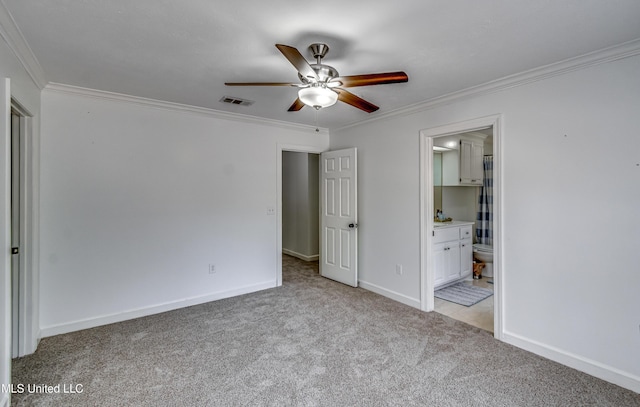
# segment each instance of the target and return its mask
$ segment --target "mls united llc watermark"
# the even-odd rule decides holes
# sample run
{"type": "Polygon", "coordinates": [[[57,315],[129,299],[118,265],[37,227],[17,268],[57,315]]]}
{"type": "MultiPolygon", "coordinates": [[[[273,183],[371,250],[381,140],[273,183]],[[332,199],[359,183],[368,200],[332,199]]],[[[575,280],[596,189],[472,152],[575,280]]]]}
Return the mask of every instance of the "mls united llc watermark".
{"type": "Polygon", "coordinates": [[[20,383],[16,384],[12,383],[10,384],[2,384],[1,387],[2,393],[23,394],[78,394],[83,393],[85,387],[81,384],[58,384],[54,385],[42,384],[24,384],[20,383]]]}

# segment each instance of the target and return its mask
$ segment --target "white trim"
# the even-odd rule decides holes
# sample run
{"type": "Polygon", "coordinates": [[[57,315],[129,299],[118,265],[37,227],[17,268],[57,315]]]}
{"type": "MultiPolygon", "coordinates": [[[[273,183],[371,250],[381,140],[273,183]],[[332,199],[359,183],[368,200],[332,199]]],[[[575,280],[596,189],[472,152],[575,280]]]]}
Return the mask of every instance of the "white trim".
{"type": "Polygon", "coordinates": [[[421,309],[421,303],[419,299],[412,298],[407,296],[374,284],[369,283],[365,281],[359,280],[358,283],[360,288],[364,289],[383,296],[414,308],[421,309]]]}
{"type": "Polygon", "coordinates": [[[10,110],[11,102],[10,91],[11,82],[9,78],[2,78],[0,101],[0,193],[0,237],[0,383],[5,385],[11,383],[12,343],[11,281],[11,204],[11,139],[10,110]]]}
{"type": "Polygon", "coordinates": [[[43,89],[47,83],[44,72],[40,64],[21,32],[15,21],[2,1],[0,1],[0,34],[28,74],[39,89],[43,89]]]}
{"type": "Polygon", "coordinates": [[[446,105],[470,98],[489,94],[543,80],[556,76],[583,69],[593,66],[639,55],[640,51],[640,38],[627,42],[561,61],[528,70],[454,92],[394,110],[386,112],[364,120],[345,125],[334,130],[343,130],[371,122],[405,116],[446,105]]]}
{"type": "Polygon", "coordinates": [[[504,323],[504,284],[502,266],[504,262],[502,254],[503,241],[502,220],[502,155],[501,142],[502,138],[501,115],[498,114],[432,128],[420,130],[420,186],[420,276],[421,292],[420,309],[431,312],[434,308],[434,272],[431,261],[432,249],[432,234],[428,232],[433,230],[433,217],[425,215],[433,212],[433,193],[432,158],[433,138],[484,129],[489,127],[493,127],[493,154],[495,158],[494,163],[494,212],[499,215],[494,216],[494,338],[502,339],[504,323]]]}
{"type": "Polygon", "coordinates": [[[319,254],[313,255],[306,255],[284,248],[283,247],[282,252],[283,253],[289,255],[308,262],[315,261],[319,260],[319,254]]]}
{"type": "Polygon", "coordinates": [[[503,337],[503,341],[517,347],[575,369],[638,393],[640,393],[640,377],[632,375],[628,373],[615,368],[587,358],[529,339],[519,335],[508,332],[504,332],[503,337]]]}
{"type": "Polygon", "coordinates": [[[420,225],[419,263],[420,271],[419,275],[420,293],[420,310],[428,312],[433,311],[435,307],[435,300],[433,294],[429,295],[428,293],[433,293],[435,288],[434,279],[435,274],[431,269],[431,263],[426,260],[431,251],[426,249],[433,246],[432,234],[426,232],[433,229],[433,220],[426,216],[427,213],[434,213],[434,187],[433,176],[427,176],[427,174],[432,174],[432,170],[427,172],[427,168],[433,169],[433,137],[427,137],[420,132],[419,141],[419,150],[420,154],[419,163],[419,205],[420,209],[419,218],[420,225]]]}
{"type": "Polygon", "coordinates": [[[304,152],[316,154],[320,154],[327,150],[320,147],[316,146],[277,143],[276,148],[276,226],[276,286],[282,286],[282,255],[283,250],[282,243],[282,151],[304,152]]]}
{"type": "Polygon", "coordinates": [[[9,407],[9,395],[5,393],[1,393],[3,394],[0,394],[2,396],[0,400],[0,406],[5,407],[9,407]]]}
{"type": "Polygon", "coordinates": [[[84,319],[62,324],[54,325],[42,328],[41,333],[42,337],[47,337],[81,330],[124,321],[156,314],[228,298],[272,288],[276,286],[275,281],[271,280],[260,283],[249,285],[231,290],[218,292],[164,303],[117,313],[84,319]]]}
{"type": "MultiPolygon", "coordinates": [[[[213,109],[141,97],[117,93],[74,86],[50,82],[43,90],[54,92],[105,100],[134,104],[146,107],[180,112],[189,113],[220,119],[238,121],[244,123],[250,123],[275,127],[316,132],[317,127],[309,125],[288,122],[229,112],[225,112],[213,109]]],[[[319,134],[328,132],[327,129],[319,128],[319,134]]]]}

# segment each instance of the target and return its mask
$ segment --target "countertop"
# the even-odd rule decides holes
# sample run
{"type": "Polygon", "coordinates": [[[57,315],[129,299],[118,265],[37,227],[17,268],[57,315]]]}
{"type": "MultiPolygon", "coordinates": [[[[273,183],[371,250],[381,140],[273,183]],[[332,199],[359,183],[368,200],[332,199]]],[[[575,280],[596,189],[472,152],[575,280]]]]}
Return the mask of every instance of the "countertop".
{"type": "Polygon", "coordinates": [[[443,222],[438,222],[434,221],[434,228],[438,228],[457,227],[469,225],[472,225],[476,222],[468,221],[457,221],[453,220],[455,221],[443,222]]]}

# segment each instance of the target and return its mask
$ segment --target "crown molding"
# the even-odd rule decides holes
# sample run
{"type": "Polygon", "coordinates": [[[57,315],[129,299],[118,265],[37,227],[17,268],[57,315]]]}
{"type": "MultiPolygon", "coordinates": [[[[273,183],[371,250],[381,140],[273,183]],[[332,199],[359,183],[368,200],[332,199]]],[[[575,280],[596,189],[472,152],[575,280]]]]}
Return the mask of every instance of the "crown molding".
{"type": "Polygon", "coordinates": [[[535,68],[458,91],[424,101],[405,107],[384,113],[375,117],[356,122],[332,130],[343,130],[364,124],[386,119],[405,116],[474,97],[485,95],[547,79],[553,77],[580,70],[593,66],[640,55],[640,38],[631,41],[554,63],[535,68]]]}
{"type": "Polygon", "coordinates": [[[220,119],[236,121],[244,123],[250,123],[302,131],[311,131],[318,134],[328,134],[328,129],[324,128],[319,128],[319,132],[316,131],[317,127],[313,126],[282,121],[258,117],[249,115],[227,112],[195,106],[135,96],[105,91],[86,88],[70,85],[50,82],[45,86],[44,90],[54,92],[105,100],[128,103],[146,107],[200,115],[220,119]]]}
{"type": "Polygon", "coordinates": [[[44,72],[41,66],[24,37],[21,32],[12,16],[6,8],[4,1],[0,1],[0,35],[5,41],[21,64],[27,72],[37,87],[42,90],[47,84],[44,72]]]}

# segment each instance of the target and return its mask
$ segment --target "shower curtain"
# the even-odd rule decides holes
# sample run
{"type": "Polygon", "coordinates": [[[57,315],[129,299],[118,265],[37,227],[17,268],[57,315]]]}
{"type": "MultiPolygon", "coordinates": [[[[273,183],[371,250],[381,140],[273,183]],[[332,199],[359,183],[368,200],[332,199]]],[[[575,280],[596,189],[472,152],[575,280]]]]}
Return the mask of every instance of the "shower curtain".
{"type": "Polygon", "coordinates": [[[484,174],[483,185],[480,190],[478,204],[478,208],[476,228],[476,239],[478,243],[489,245],[493,245],[493,156],[484,156],[483,161],[484,174]]]}

